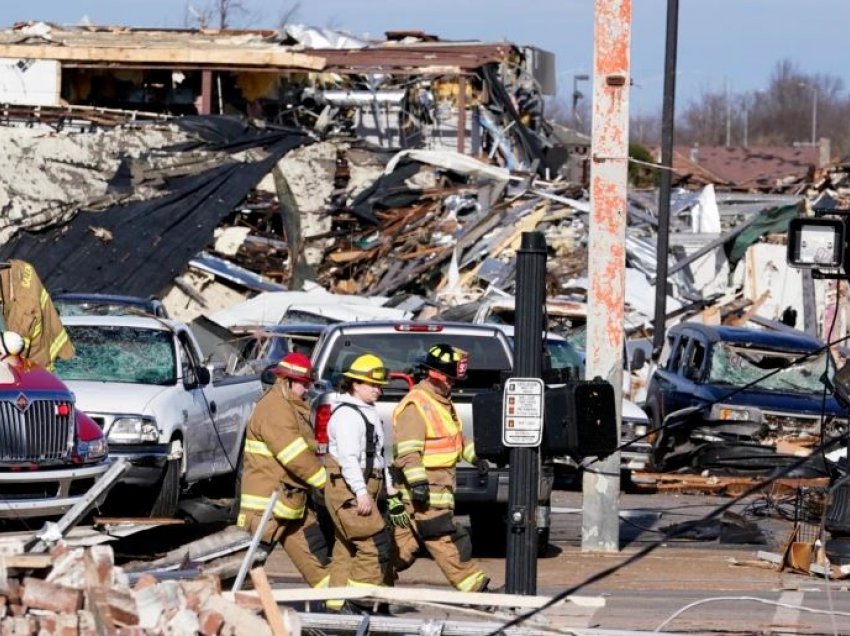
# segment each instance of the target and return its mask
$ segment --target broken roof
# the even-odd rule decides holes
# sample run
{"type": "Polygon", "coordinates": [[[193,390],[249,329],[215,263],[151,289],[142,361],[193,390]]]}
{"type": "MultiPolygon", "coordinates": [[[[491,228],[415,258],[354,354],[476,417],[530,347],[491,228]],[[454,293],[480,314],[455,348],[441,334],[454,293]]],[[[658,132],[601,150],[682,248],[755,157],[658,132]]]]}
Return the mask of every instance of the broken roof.
{"type": "Polygon", "coordinates": [[[271,30],[156,29],[119,26],[63,26],[41,22],[19,23],[0,32],[0,57],[16,59],[37,59],[56,60],[67,66],[156,68],[181,69],[201,67],[223,69],[254,69],[269,72],[276,71],[401,72],[406,68],[414,68],[419,72],[455,72],[478,68],[487,63],[508,61],[517,51],[511,43],[454,42],[436,41],[429,35],[424,41],[396,40],[364,42],[361,48],[314,47],[294,42],[290,35],[271,30]]]}

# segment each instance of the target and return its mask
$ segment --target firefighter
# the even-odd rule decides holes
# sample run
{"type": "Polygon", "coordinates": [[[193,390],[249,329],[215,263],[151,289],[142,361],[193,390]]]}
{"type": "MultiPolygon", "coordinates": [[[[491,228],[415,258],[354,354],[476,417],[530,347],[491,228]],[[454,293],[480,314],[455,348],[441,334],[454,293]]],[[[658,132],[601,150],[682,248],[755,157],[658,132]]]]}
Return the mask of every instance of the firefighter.
{"type": "Polygon", "coordinates": [[[71,358],[75,352],[72,344],[49,295],[43,286],[33,266],[27,262],[15,259],[0,264],[0,332],[8,330],[20,334],[24,341],[24,349],[22,355],[51,370],[57,357],[66,360],[71,358]]]}
{"type": "MultiPolygon", "coordinates": [[[[377,505],[378,497],[383,488],[386,469],[383,425],[374,404],[380,397],[387,380],[387,371],[381,359],[375,355],[367,353],[358,356],[342,374],[336,403],[328,424],[329,443],[325,463],[329,473],[329,482],[325,492],[325,504],[334,525],[335,538],[330,575],[330,586],[374,587],[389,582],[392,557],[392,540],[377,505]]],[[[345,604],[342,600],[327,601],[328,610],[340,611],[345,604]]]]}
{"type": "Polygon", "coordinates": [[[467,531],[454,523],[453,517],[456,463],[462,459],[477,465],[473,442],[464,439],[460,420],[451,401],[452,388],[456,381],[465,379],[469,361],[468,353],[449,344],[437,344],[430,348],[420,364],[426,377],[413,387],[393,412],[394,451],[393,482],[398,482],[404,513],[395,497],[388,498],[388,507],[396,548],[396,568],[402,571],[414,561],[419,541],[423,544],[451,584],[460,591],[475,592],[486,590],[490,578],[471,557],[471,541],[467,531]]]}
{"type": "Polygon", "coordinates": [[[329,561],[328,546],[314,513],[307,506],[307,496],[311,488],[321,491],[327,483],[327,472],[315,453],[317,446],[309,420],[310,411],[304,397],[312,383],[312,367],[309,358],[299,353],[289,353],[273,368],[277,380],[258,401],[248,425],[244,450],[244,466],[241,483],[240,509],[237,524],[254,534],[273,493],[277,490],[280,494],[271,517],[262,531],[262,551],[267,555],[279,542],[305,580],[313,587],[327,587],[329,582],[329,561]]]}

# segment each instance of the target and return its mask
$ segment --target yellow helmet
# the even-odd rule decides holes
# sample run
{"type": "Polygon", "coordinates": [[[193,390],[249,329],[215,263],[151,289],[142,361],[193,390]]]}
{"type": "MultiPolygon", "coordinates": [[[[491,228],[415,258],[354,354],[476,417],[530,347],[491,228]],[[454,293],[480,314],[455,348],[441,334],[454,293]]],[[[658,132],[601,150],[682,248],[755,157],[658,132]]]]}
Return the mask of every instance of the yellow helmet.
{"type": "Polygon", "coordinates": [[[373,354],[362,354],[356,358],[342,375],[351,379],[378,385],[387,385],[388,371],[379,357],[373,354]]]}

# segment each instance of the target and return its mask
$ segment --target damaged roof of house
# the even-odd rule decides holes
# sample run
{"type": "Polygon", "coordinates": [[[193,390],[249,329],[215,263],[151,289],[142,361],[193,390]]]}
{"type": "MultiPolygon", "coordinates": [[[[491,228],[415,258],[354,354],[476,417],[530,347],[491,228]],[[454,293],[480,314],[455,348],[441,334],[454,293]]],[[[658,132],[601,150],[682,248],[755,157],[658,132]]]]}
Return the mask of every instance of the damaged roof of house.
{"type": "Polygon", "coordinates": [[[698,145],[700,146],[674,146],[673,167],[675,173],[688,176],[688,180],[745,189],[754,188],[768,188],[795,181],[811,180],[816,169],[822,168],[821,149],[817,146],[780,147],[776,146],[734,147],[698,145]]]}

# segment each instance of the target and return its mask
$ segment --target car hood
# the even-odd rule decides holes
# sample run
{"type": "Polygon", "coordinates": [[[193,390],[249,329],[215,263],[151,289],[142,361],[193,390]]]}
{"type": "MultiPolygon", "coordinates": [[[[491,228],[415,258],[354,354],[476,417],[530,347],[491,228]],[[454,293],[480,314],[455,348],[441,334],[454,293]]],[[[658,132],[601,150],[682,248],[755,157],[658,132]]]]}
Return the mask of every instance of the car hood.
{"type": "Polygon", "coordinates": [[[168,386],[121,383],[113,383],[89,381],[65,381],[68,388],[75,394],[77,406],[91,414],[104,413],[144,414],[150,403],[160,395],[169,390],[168,386]]]}
{"type": "Polygon", "coordinates": [[[626,399],[622,399],[622,411],[621,416],[623,420],[639,421],[644,421],[648,423],[648,418],[645,412],[637,404],[626,399]]]}
{"type": "Polygon", "coordinates": [[[30,390],[57,391],[66,392],[66,386],[54,375],[34,362],[24,358],[11,357],[0,362],[0,392],[8,391],[17,394],[23,389],[30,390]]]}
{"type": "MultiPolygon", "coordinates": [[[[706,390],[711,396],[713,402],[724,404],[733,404],[756,407],[762,410],[789,413],[798,413],[819,414],[824,406],[822,394],[800,394],[753,390],[742,391],[730,397],[726,397],[735,390],[734,387],[710,385],[705,385],[706,390]]],[[[827,395],[825,406],[825,414],[844,417],[848,414],[831,395],[827,395]]]]}

